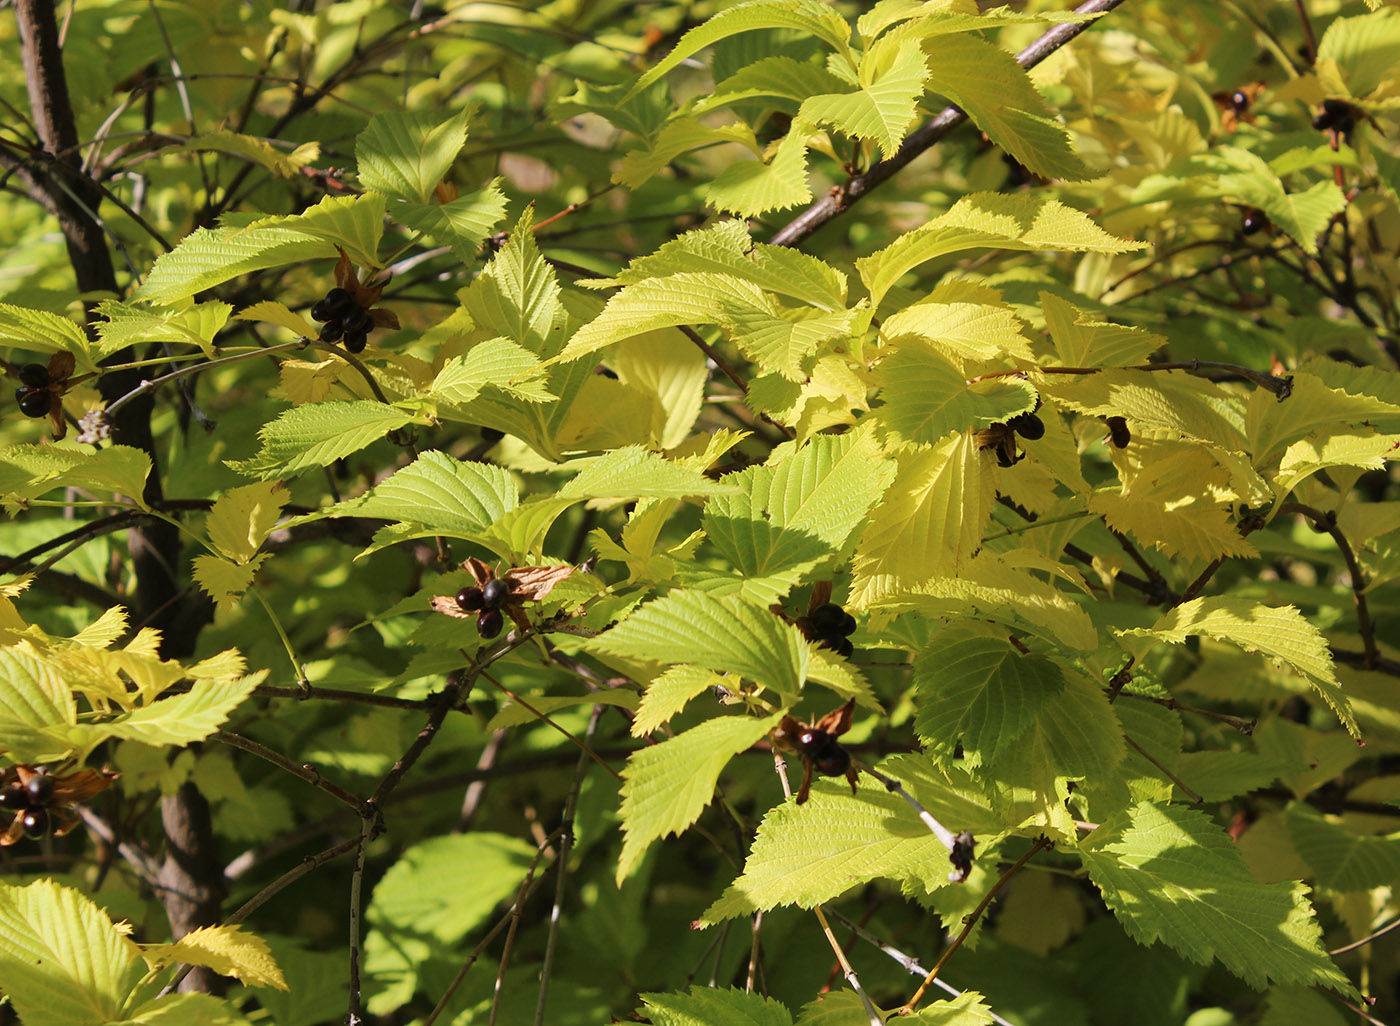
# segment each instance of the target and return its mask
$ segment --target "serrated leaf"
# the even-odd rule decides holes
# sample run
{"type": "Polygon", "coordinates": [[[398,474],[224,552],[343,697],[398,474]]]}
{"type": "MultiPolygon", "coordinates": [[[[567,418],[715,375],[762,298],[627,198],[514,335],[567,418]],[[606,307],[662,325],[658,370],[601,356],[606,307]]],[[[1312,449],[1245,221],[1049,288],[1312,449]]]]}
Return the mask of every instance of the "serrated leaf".
{"type": "Polygon", "coordinates": [[[985,456],[968,433],[948,437],[934,446],[903,450],[896,455],[898,471],[857,544],[853,565],[852,601],[867,605],[881,595],[937,577],[956,573],[981,545],[982,533],[994,500],[995,480],[985,456]]]}
{"type": "Polygon", "coordinates": [[[183,745],[205,739],[226,721],[230,712],[241,703],[266,676],[264,672],[232,679],[194,681],[188,692],[172,695],[139,707],[110,721],[83,725],[84,740],[90,742],[102,737],[117,737],[152,746],[183,745]]]}
{"type": "Polygon", "coordinates": [[[128,1011],[121,1020],[122,1026],[245,1026],[247,1020],[226,1002],[210,994],[198,993],[176,993],[156,997],[128,1011]]]}
{"type": "Polygon", "coordinates": [[[1144,945],[1160,940],[1191,961],[1203,964],[1214,958],[1254,988],[1263,989],[1270,981],[1324,985],[1351,995],[1355,989],[1320,947],[1321,932],[1301,883],[1262,884],[1250,874],[1228,834],[1201,812],[1181,807],[1140,803],[1129,813],[1129,825],[1118,839],[1100,848],[1080,852],[1089,875],[1128,934],[1144,945]]]}
{"type": "Polygon", "coordinates": [[[0,884],[0,986],[27,1026],[104,1026],[119,1019],[123,1004],[140,975],[140,964],[135,945],[116,930],[110,918],[85,895],[44,878],[23,887],[0,884]]]}
{"type": "Polygon", "coordinates": [[[771,148],[771,154],[760,160],[744,160],[732,162],[712,180],[705,192],[706,202],[716,210],[735,213],[742,217],[756,217],[768,212],[790,208],[809,201],[812,196],[807,173],[808,138],[814,129],[811,124],[799,118],[793,121],[787,134],[771,148]]]}
{"type": "Polygon", "coordinates": [[[841,311],[796,319],[785,316],[775,305],[764,308],[725,303],[718,319],[722,329],[743,355],[765,371],[773,371],[790,380],[800,382],[805,378],[804,365],[822,343],[859,334],[868,323],[868,311],[859,309],[841,311]]]}
{"type": "Polygon", "coordinates": [[[637,444],[617,449],[603,456],[593,459],[572,479],[559,488],[558,495],[564,498],[677,498],[731,492],[734,486],[710,480],[697,470],[678,462],[669,460],[637,444]]]}
{"type": "Polygon", "coordinates": [[[278,483],[261,482],[230,490],[216,500],[206,520],[205,526],[212,543],[219,552],[234,562],[246,562],[255,554],[275,525],[281,514],[282,501],[285,495],[278,483]]]}
{"type": "Polygon", "coordinates": [[[289,178],[298,174],[302,168],[316,161],[319,156],[320,144],[316,142],[304,144],[289,152],[280,149],[264,138],[221,129],[193,136],[178,147],[188,152],[213,151],[244,157],[283,178],[289,178]]]}
{"type": "Polygon", "coordinates": [[[62,487],[74,487],[117,494],[138,505],[142,505],[145,482],[151,468],[150,457],[139,449],[130,446],[114,445],[94,451],[66,445],[16,445],[0,450],[0,500],[7,506],[23,506],[25,502],[62,487]]]}
{"type": "Polygon", "coordinates": [[[1278,175],[1255,153],[1236,147],[1221,146],[1212,150],[1209,158],[1197,158],[1207,167],[1219,170],[1217,186],[1223,195],[1263,210],[1270,220],[1285,232],[1308,253],[1317,253],[1319,237],[1333,217],[1346,208],[1346,198],[1334,181],[1317,181],[1301,192],[1288,192],[1278,175]]]}
{"type": "Polygon", "coordinates": [[[564,312],[560,299],[560,290],[554,270],[542,256],[534,239],[532,207],[527,207],[511,231],[509,239],[496,253],[483,271],[461,295],[464,307],[479,329],[508,339],[545,361],[556,355],[565,343],[562,333],[564,312]]]}
{"type": "Polygon", "coordinates": [[[803,101],[798,117],[815,123],[829,125],[852,138],[876,140],[886,160],[893,156],[916,117],[916,102],[923,92],[929,70],[918,40],[898,41],[897,50],[878,44],[862,57],[860,67],[860,87],[857,91],[813,95],[803,101]]]}
{"type": "Polygon", "coordinates": [[[158,257],[149,274],[131,296],[132,300],[160,304],[170,304],[244,274],[268,268],[336,255],[334,244],[304,233],[276,226],[254,229],[224,227],[213,229],[197,228],[182,240],[173,250],[158,257]]]}
{"type": "Polygon", "coordinates": [[[678,590],[637,608],[625,621],[588,642],[586,647],[599,653],[653,661],[666,665],[689,663],[722,672],[733,672],[776,690],[785,700],[796,695],[806,672],[806,645],[795,627],[782,621],[765,607],[736,595],[717,597],[701,592],[678,590]]]}
{"type": "Polygon", "coordinates": [[[207,356],[214,357],[214,338],[226,325],[232,309],[227,303],[212,301],[193,304],[178,310],[150,310],[111,300],[99,304],[98,311],[107,319],[95,325],[101,341],[95,352],[102,355],[115,352],[128,345],[161,341],[197,345],[207,356]]]}
{"type": "MultiPolygon", "coordinates": [[[[807,908],[834,898],[867,881],[878,879],[909,880],[928,893],[949,884],[951,866],[948,850],[903,799],[863,776],[854,796],[844,780],[816,781],[805,805],[787,801],[766,813],[741,875],[698,921],[703,926],[787,904],[807,908]]],[[[970,775],[955,765],[942,772],[917,755],[887,760],[880,768],[903,784],[940,823],[953,833],[968,829],[979,835],[1003,825],[970,775]]]]}
{"type": "Polygon", "coordinates": [[[631,189],[637,189],[679,156],[690,151],[723,143],[738,143],[757,153],[759,148],[752,129],[741,121],[726,126],[712,127],[690,117],[678,117],[666,125],[656,136],[647,149],[630,151],[613,173],[612,180],[631,189]]]}
{"type": "Polygon", "coordinates": [[[427,204],[434,189],[443,179],[465,144],[470,109],[464,106],[453,115],[432,111],[389,111],[374,115],[365,129],[357,136],[355,148],[358,174],[362,183],[369,188],[417,204],[427,204]]]}
{"type": "Polygon", "coordinates": [[[993,638],[953,636],[935,643],[918,654],[914,662],[913,680],[918,700],[915,728],[933,756],[946,765],[960,747],[970,769],[996,758],[997,754],[1018,739],[1035,721],[1048,699],[1064,688],[1064,676],[1057,665],[1042,657],[1019,653],[1006,641],[993,638]]]}
{"type": "Polygon", "coordinates": [[[778,1001],[754,992],[698,986],[693,986],[686,993],[641,993],[643,1004],[639,1011],[655,1026],[792,1026],[793,1021],[787,1009],[778,1001]]]}
{"type": "Polygon", "coordinates": [[[1064,408],[1100,417],[1123,416],[1134,431],[1149,428],[1159,429],[1185,441],[1204,441],[1229,452],[1247,449],[1238,398],[1229,395],[1219,386],[1184,375],[1111,368],[1095,374],[1077,376],[1049,374],[1035,380],[1037,389],[1064,408]]]}
{"type": "Polygon", "coordinates": [[[202,554],[192,559],[192,575],[194,580],[215,602],[218,611],[222,612],[232,608],[254,583],[259,566],[267,558],[266,554],[241,563],[236,563],[216,555],[202,554]]]}
{"type": "Polygon", "coordinates": [[[700,667],[682,664],[670,667],[646,686],[632,723],[631,732],[634,737],[645,737],[668,721],[685,707],[688,702],[708,689],[726,684],[726,677],[700,667]]]}
{"type": "Polygon", "coordinates": [[[70,319],[47,311],[35,310],[8,303],[0,303],[0,343],[18,348],[46,353],[71,352],[85,370],[96,371],[96,365],[89,338],[79,326],[70,319]]]}
{"type": "Polygon", "coordinates": [[[787,56],[765,57],[746,66],[716,84],[713,95],[699,98],[686,109],[695,116],[720,107],[731,107],[761,98],[785,99],[791,102],[777,105],[790,114],[796,113],[799,104],[809,97],[842,91],[849,83],[814,63],[802,62],[787,56]]]}
{"type": "Polygon", "coordinates": [[[348,255],[355,264],[376,269],[380,265],[376,249],[384,231],[386,202],[381,194],[367,193],[359,196],[328,196],[299,214],[264,218],[253,222],[243,231],[254,232],[272,227],[322,240],[348,255]]]}
{"type": "Polygon", "coordinates": [[[1200,635],[1235,644],[1247,652],[1258,652],[1298,673],[1323,697],[1353,737],[1359,736],[1359,730],[1350,704],[1337,682],[1330,649],[1318,629],[1293,606],[1270,607],[1247,597],[1220,596],[1194,599],[1177,606],[1164,615],[1150,628],[1135,628],[1116,632],[1139,657],[1151,648],[1154,640],[1180,644],[1189,636],[1200,635]]]}
{"type": "Polygon", "coordinates": [[[391,209],[394,218],[413,230],[422,232],[437,243],[450,246],[458,260],[468,264],[474,261],[481,244],[505,215],[508,201],[500,189],[500,179],[495,179],[487,186],[444,203],[395,203],[391,209]]]}
{"type": "Polygon", "coordinates": [[[655,840],[680,832],[690,826],[710,802],[718,777],[733,755],[746,750],[776,726],[782,716],[776,714],[766,718],[742,716],[719,716],[657,744],[633,752],[623,771],[621,815],[625,836],[615,876],[620,886],[655,840]]]}
{"type": "Polygon", "coordinates": [[[1330,387],[1313,373],[1294,372],[1291,395],[1281,402],[1264,389],[1258,389],[1250,398],[1246,413],[1245,429],[1249,439],[1249,449],[1257,466],[1265,467],[1295,442],[1309,437],[1333,435],[1341,427],[1353,425],[1370,425],[1391,431],[1400,430],[1400,407],[1370,395],[1356,394],[1330,387]]]}
{"type": "Polygon", "coordinates": [[[540,361],[533,353],[505,338],[495,338],[475,344],[466,355],[449,359],[435,377],[429,388],[434,397],[445,403],[463,404],[473,401],[487,386],[493,386],[511,397],[529,402],[547,402],[555,399],[544,384],[546,372],[540,361]]]}
{"type": "Polygon", "coordinates": [[[9,758],[18,762],[37,763],[68,754],[68,747],[47,734],[44,728],[65,727],[75,724],[77,716],[75,700],[58,667],[41,657],[28,640],[0,647],[0,675],[6,683],[0,690],[0,750],[4,750],[9,758]]]}
{"type": "Polygon", "coordinates": [[[738,495],[718,495],[707,503],[703,522],[707,536],[745,580],[746,587],[767,581],[763,598],[774,602],[807,573],[843,547],[869,511],[877,503],[894,474],[894,462],[884,457],[870,430],[858,430],[839,436],[819,436],[774,467],[753,467],[724,479],[724,483],[740,490],[738,495]]]}
{"type": "Polygon", "coordinates": [[[1139,364],[1167,343],[1164,337],[1138,328],[1095,320],[1093,314],[1080,309],[1050,292],[1041,291],[1038,296],[1060,364],[1070,367],[1100,367],[1139,364]]]}
{"type": "Polygon", "coordinates": [[[1119,253],[1142,249],[1145,244],[1117,238],[1103,231],[1082,213],[1037,192],[1006,195],[979,192],[962,198],[950,210],[881,250],[855,262],[876,306],[905,273],[936,257],[975,248],[1119,253]]]}
{"type": "Polygon", "coordinates": [[[1080,182],[1097,176],[1074,151],[1067,131],[1032,83],[1029,75],[1007,51],[975,37],[962,35],[927,39],[923,45],[929,64],[928,90],[945,95],[965,111],[973,122],[994,142],[1032,172],[1043,177],[1080,182]]]}
{"type": "Polygon", "coordinates": [[[1295,849],[1312,871],[1320,886],[1336,891],[1363,891],[1392,884],[1400,877],[1400,835],[1372,836],[1323,815],[1300,801],[1289,805],[1286,815],[1287,827],[1295,849]]]}
{"type": "Polygon", "coordinates": [[[725,38],[743,32],[767,29],[791,29],[821,39],[849,59],[850,27],[837,11],[815,0],[752,0],[725,9],[686,33],[667,57],[650,69],[633,84],[626,96],[634,96],[682,63],[685,59],[725,38]]]}
{"type": "Polygon", "coordinates": [[[368,446],[388,433],[409,423],[412,417],[395,407],[372,401],[330,401],[289,409],[259,429],[260,450],[254,457],[240,461],[225,461],[226,465],[241,473],[266,480],[289,477],[308,467],[323,466],[368,446]]]}
{"type": "Polygon", "coordinates": [[[888,344],[901,342],[904,336],[911,335],[932,343],[955,358],[974,360],[993,360],[1008,356],[1029,360],[1033,357],[1028,340],[1023,333],[1027,325],[1011,308],[984,303],[927,301],[907,307],[884,319],[880,329],[882,339],[888,344]]]}
{"type": "Polygon", "coordinates": [[[1004,423],[1014,415],[1032,410],[1036,400],[1034,389],[1021,379],[993,378],[969,384],[960,369],[931,344],[915,337],[893,345],[878,367],[883,404],[879,411],[880,422],[898,441],[930,445],[938,442],[950,433],[980,430],[994,423],[1004,423]]]}
{"type": "Polygon", "coordinates": [[[392,938],[398,935],[426,937],[442,945],[453,945],[488,917],[497,904],[516,892],[535,853],[535,847],[509,836],[481,831],[439,836],[411,846],[394,862],[375,887],[365,917],[370,926],[392,938]],[[471,886],[444,886],[442,881],[459,879],[465,868],[470,866],[471,886]]]}
{"type": "Polygon", "coordinates": [[[245,308],[234,315],[234,319],[245,321],[262,321],[276,324],[291,331],[299,337],[314,338],[318,335],[318,329],[303,316],[292,311],[280,302],[270,301],[263,301],[245,308]]]}
{"type": "Polygon", "coordinates": [[[173,943],[147,946],[143,951],[147,960],[161,965],[175,963],[207,967],[224,976],[234,977],[246,985],[287,990],[288,986],[265,941],[238,926],[220,925],[195,928],[173,943]]]}
{"type": "Polygon", "coordinates": [[[687,339],[672,330],[633,338],[612,348],[608,355],[608,364],[624,386],[634,389],[650,399],[653,407],[653,425],[645,442],[654,448],[669,449],[678,446],[688,438],[702,408],[708,371],[705,355],[687,339]]]}
{"type": "Polygon", "coordinates": [[[1396,66],[1400,56],[1400,15],[1393,7],[1376,10],[1381,4],[1367,0],[1374,13],[1356,17],[1338,17],[1331,21],[1318,44],[1317,55],[1319,61],[1333,62],[1352,95],[1359,98],[1364,97],[1396,78],[1396,66]]]}

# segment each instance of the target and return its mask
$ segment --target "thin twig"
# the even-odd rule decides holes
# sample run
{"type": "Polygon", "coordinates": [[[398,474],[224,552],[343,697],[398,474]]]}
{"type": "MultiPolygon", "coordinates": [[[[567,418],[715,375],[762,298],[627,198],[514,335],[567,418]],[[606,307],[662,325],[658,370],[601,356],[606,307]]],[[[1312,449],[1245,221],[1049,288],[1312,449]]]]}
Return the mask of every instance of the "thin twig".
{"type": "Polygon", "coordinates": [[[306,781],[357,812],[361,810],[364,804],[363,800],[322,777],[319,771],[308,763],[299,765],[277,752],[251,739],[225,731],[219,730],[210,735],[211,739],[248,752],[306,781]]]}
{"type": "Polygon", "coordinates": [[[313,700],[341,701],[383,707],[421,711],[432,707],[433,699],[407,699],[373,693],[320,687],[308,684],[305,688],[265,685],[258,685],[252,694],[261,697],[294,699],[300,701],[313,700]]]}
{"type": "Polygon", "coordinates": [[[1028,849],[1026,853],[1003,873],[972,912],[964,918],[964,927],[944,951],[940,958],[908,1002],[897,1011],[895,1015],[910,1015],[952,955],[965,941],[980,918],[997,894],[1014,875],[1037,853],[1050,847],[1051,841],[1043,835],[1028,849]]]}
{"type": "Polygon", "coordinates": [[[1135,751],[1160,771],[1179,789],[1196,803],[1204,802],[1204,798],[1187,785],[1133,739],[1125,734],[1124,739],[1135,751]]]}
{"type": "Polygon", "coordinates": [[[535,708],[517,694],[506,687],[483,669],[479,672],[481,676],[534,716],[560,733],[606,770],[615,778],[621,781],[623,776],[614,769],[585,743],[554,721],[546,714],[535,708]]]}
{"type": "Polygon", "coordinates": [[[880,772],[861,762],[853,760],[852,766],[870,775],[883,784],[887,790],[897,793],[914,808],[919,817],[944,847],[948,848],[951,854],[956,844],[956,836],[945,827],[905,789],[899,781],[880,772]]]}
{"type": "Polygon", "coordinates": [[[1354,950],[1370,943],[1400,926],[1400,916],[1398,916],[1365,937],[1349,944],[1329,951],[1329,956],[1336,956],[1354,950]]]}
{"type": "MultiPolygon", "coordinates": [[[[967,120],[967,115],[957,106],[949,106],[906,138],[895,155],[874,165],[866,171],[834,189],[810,206],[771,237],[770,244],[794,247],[829,221],[850,209],[853,205],[967,120]]],[[[1093,22],[1065,23],[1054,26],[1018,54],[1016,60],[1024,69],[1034,67],[1087,28],[1093,22]]],[[[1121,5],[1125,0],[1089,0],[1075,8],[1078,14],[1104,14],[1121,5]]]]}
{"type": "Polygon", "coordinates": [[[346,1026],[360,1026],[362,1020],[360,966],[362,934],[361,920],[362,914],[362,888],[366,846],[375,833],[376,821],[373,815],[365,815],[361,822],[361,830],[356,849],[351,877],[349,907],[349,1009],[346,1026]]]}
{"type": "Polygon", "coordinates": [[[826,919],[822,905],[813,905],[813,911],[825,936],[834,952],[846,979],[860,999],[867,1015],[870,1026],[883,1026],[884,1018],[866,993],[860,982],[843,949],[834,936],[826,919]]]}
{"type": "Polygon", "coordinates": [[[1365,666],[1370,667],[1379,656],[1374,629],[1365,592],[1367,580],[1348,540],[1336,523],[1336,516],[1298,502],[1286,502],[1277,509],[1279,514],[1292,513],[1307,517],[1317,528],[1325,531],[1331,536],[1348,569],[1366,661],[1365,666]]]}
{"type": "MultiPolygon", "coordinates": [[[[1253,720],[1185,704],[1173,698],[1162,698],[1151,695],[1120,690],[1116,693],[1117,697],[1140,700],[1160,705],[1166,708],[1199,715],[1222,722],[1247,735],[1251,735],[1257,723],[1253,720]]],[[[1111,694],[1113,689],[1106,688],[1104,693],[1111,694]]]]}

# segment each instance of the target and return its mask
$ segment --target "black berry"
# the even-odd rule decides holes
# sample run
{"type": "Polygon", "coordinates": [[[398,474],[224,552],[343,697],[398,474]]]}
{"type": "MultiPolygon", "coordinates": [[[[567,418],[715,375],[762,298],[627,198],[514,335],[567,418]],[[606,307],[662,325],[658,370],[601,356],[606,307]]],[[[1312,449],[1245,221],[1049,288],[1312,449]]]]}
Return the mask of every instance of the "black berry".
{"type": "Polygon", "coordinates": [[[32,418],[41,418],[47,415],[52,404],[52,395],[47,389],[27,388],[16,389],[16,398],[21,412],[32,418]]]}
{"type": "Polygon", "coordinates": [[[319,337],[322,341],[333,342],[339,339],[342,335],[344,330],[343,323],[339,320],[330,320],[322,326],[319,333],[319,337]]]}
{"type": "Polygon", "coordinates": [[[830,645],[831,649],[843,658],[849,658],[853,655],[854,649],[853,643],[849,639],[844,637],[837,640],[830,645]]]}
{"type": "Polygon", "coordinates": [[[483,597],[483,589],[473,586],[463,587],[457,594],[456,601],[461,609],[467,611],[474,611],[481,610],[484,604],[483,597]]]}
{"type": "Polygon", "coordinates": [[[814,769],[819,773],[826,776],[840,776],[847,772],[851,763],[850,756],[842,746],[831,739],[826,746],[812,755],[814,769]]]}
{"type": "Polygon", "coordinates": [[[1249,210],[1244,213],[1241,224],[1241,233],[1247,236],[1254,234],[1263,229],[1268,223],[1268,218],[1259,210],[1249,210]]]}
{"type": "Polygon", "coordinates": [[[843,624],[846,615],[844,611],[839,605],[832,603],[825,603],[812,611],[808,618],[814,629],[822,633],[838,631],[843,624]]]}
{"type": "Polygon", "coordinates": [[[35,388],[47,388],[51,380],[47,367],[38,363],[30,363],[21,367],[18,372],[19,378],[23,384],[35,388]]]}
{"type": "Polygon", "coordinates": [[[27,810],[23,815],[21,821],[22,829],[25,836],[32,839],[40,838],[49,831],[50,817],[48,810],[41,808],[27,810]]]}
{"type": "Polygon", "coordinates": [[[505,432],[489,427],[482,427],[481,432],[482,440],[490,442],[498,442],[505,437],[505,432]]]}
{"type": "Polygon", "coordinates": [[[998,446],[997,453],[997,461],[999,466],[1003,468],[1011,468],[1016,462],[1015,458],[1003,449],[998,446]]]}
{"type": "Polygon", "coordinates": [[[1131,437],[1125,418],[1116,416],[1107,418],[1112,444],[1119,449],[1124,448],[1129,444],[1131,437]]]}
{"type": "Polygon", "coordinates": [[[352,353],[358,353],[363,351],[367,344],[367,332],[347,332],[342,340],[342,344],[345,349],[352,353]]]}
{"type": "Polygon", "coordinates": [[[479,633],[483,638],[493,638],[501,633],[504,623],[503,614],[497,609],[487,609],[480,612],[477,619],[477,625],[479,633]]]}
{"type": "Polygon", "coordinates": [[[493,579],[485,584],[482,589],[483,607],[489,610],[499,610],[506,600],[510,591],[508,584],[500,579],[493,579]]]}
{"type": "Polygon", "coordinates": [[[29,804],[29,797],[25,789],[21,785],[15,784],[0,791],[0,808],[15,810],[27,808],[29,804]]]}
{"type": "Polygon", "coordinates": [[[855,618],[843,609],[840,623],[837,630],[841,636],[846,637],[852,634],[856,630],[857,624],[855,618]]]}
{"type": "Polygon", "coordinates": [[[1042,420],[1033,413],[1022,413],[1008,421],[1008,425],[1018,434],[1028,440],[1037,440],[1043,437],[1045,429],[1042,420]]]}
{"type": "Polygon", "coordinates": [[[357,305],[344,314],[342,321],[346,335],[367,333],[374,327],[372,319],[367,311],[357,305]]]}
{"type": "Polygon", "coordinates": [[[1352,107],[1344,101],[1332,97],[1323,101],[1322,108],[1313,120],[1313,128],[1320,130],[1334,129],[1341,134],[1348,134],[1355,128],[1355,115],[1352,107]]]}
{"type": "Polygon", "coordinates": [[[1250,98],[1242,91],[1236,90],[1231,97],[1231,103],[1237,113],[1242,113],[1248,109],[1250,105],[1250,98]]]}
{"type": "Polygon", "coordinates": [[[331,321],[341,316],[348,311],[353,304],[353,298],[348,290],[337,287],[331,289],[324,298],[314,305],[311,311],[311,315],[314,320],[321,322],[331,321]]]}
{"type": "Polygon", "coordinates": [[[44,805],[48,803],[54,792],[55,782],[52,776],[45,774],[38,774],[31,777],[25,786],[29,800],[32,805],[44,805]]]}

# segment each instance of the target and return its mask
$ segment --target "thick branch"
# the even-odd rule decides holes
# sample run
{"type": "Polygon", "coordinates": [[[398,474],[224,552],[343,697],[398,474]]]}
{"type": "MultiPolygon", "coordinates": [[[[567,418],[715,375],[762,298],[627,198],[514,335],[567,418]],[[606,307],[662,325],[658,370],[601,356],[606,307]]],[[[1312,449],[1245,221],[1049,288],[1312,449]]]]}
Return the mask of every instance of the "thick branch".
{"type": "MultiPolygon", "coordinates": [[[[967,120],[967,115],[958,107],[950,105],[908,137],[894,156],[879,162],[866,171],[833,190],[787,224],[769,240],[772,245],[795,246],[835,217],[843,213],[876,187],[888,179],[967,120]]],[[[1015,58],[1025,68],[1032,68],[1086,29],[1092,22],[1056,24],[1015,58]]],[[[1121,5],[1125,0],[1088,0],[1075,9],[1079,13],[1106,13],[1121,5]]]]}

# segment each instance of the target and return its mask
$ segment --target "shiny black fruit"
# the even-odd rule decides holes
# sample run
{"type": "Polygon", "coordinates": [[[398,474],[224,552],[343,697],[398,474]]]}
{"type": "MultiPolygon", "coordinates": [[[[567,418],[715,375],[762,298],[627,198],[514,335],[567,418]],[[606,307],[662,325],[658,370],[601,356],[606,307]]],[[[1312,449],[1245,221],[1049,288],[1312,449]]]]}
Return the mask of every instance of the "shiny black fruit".
{"type": "Polygon", "coordinates": [[[475,586],[468,586],[463,588],[457,593],[456,600],[461,609],[467,611],[475,611],[480,610],[484,607],[483,589],[475,586]]]}
{"type": "Polygon", "coordinates": [[[322,341],[333,342],[341,338],[344,331],[343,323],[339,320],[330,320],[322,326],[319,333],[319,337],[322,341]]]}
{"type": "Polygon", "coordinates": [[[495,609],[488,609],[479,613],[477,620],[478,633],[484,638],[493,638],[499,635],[503,629],[504,621],[502,613],[495,609]]]}
{"type": "Polygon", "coordinates": [[[25,786],[30,803],[34,805],[44,805],[48,803],[54,792],[55,782],[52,776],[45,774],[38,774],[30,778],[25,786]]]}
{"type": "Polygon", "coordinates": [[[32,418],[41,418],[47,415],[52,403],[52,395],[47,389],[21,388],[16,390],[16,398],[21,412],[32,418]]]}
{"type": "Polygon", "coordinates": [[[47,367],[38,363],[30,363],[21,367],[18,372],[19,378],[23,384],[35,388],[47,388],[51,380],[47,367]]]}
{"type": "Polygon", "coordinates": [[[367,332],[346,332],[342,341],[343,348],[352,353],[358,353],[363,351],[367,344],[367,332]]]}
{"type": "Polygon", "coordinates": [[[22,829],[25,836],[34,839],[40,838],[48,832],[50,823],[50,815],[46,809],[31,809],[23,814],[21,821],[22,829]]]}
{"type": "Polygon", "coordinates": [[[484,585],[482,591],[484,608],[491,610],[499,610],[506,600],[510,592],[510,588],[506,581],[499,579],[493,579],[484,585]]]}
{"type": "Polygon", "coordinates": [[[1260,211],[1249,211],[1244,214],[1241,224],[1241,233],[1247,236],[1255,234],[1268,225],[1268,218],[1260,211]]]}
{"type": "Polygon", "coordinates": [[[808,618],[813,627],[822,633],[838,632],[842,634],[841,630],[847,615],[839,605],[832,603],[825,603],[812,611],[808,618]]]}
{"type": "Polygon", "coordinates": [[[850,766],[851,760],[846,750],[837,743],[833,741],[822,749],[812,755],[813,766],[817,773],[827,776],[839,776],[847,772],[850,766]]]}
{"type": "Polygon", "coordinates": [[[373,327],[373,320],[367,311],[357,305],[344,314],[342,321],[346,334],[368,333],[373,327]]]}
{"type": "Polygon", "coordinates": [[[1107,418],[1112,444],[1118,448],[1125,448],[1131,440],[1131,435],[1126,420],[1122,417],[1114,417],[1107,418]]]}
{"type": "Polygon", "coordinates": [[[27,808],[29,804],[28,794],[22,786],[15,784],[0,791],[0,808],[15,810],[27,808]]]}

